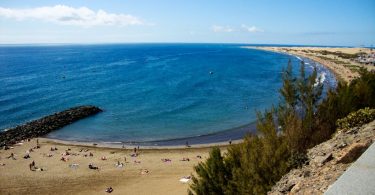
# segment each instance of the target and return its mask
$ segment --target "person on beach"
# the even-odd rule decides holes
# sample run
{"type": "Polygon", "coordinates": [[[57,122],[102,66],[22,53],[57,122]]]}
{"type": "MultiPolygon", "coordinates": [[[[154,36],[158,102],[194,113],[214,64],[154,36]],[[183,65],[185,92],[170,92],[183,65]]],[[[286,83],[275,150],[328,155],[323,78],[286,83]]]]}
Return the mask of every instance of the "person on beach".
{"type": "Polygon", "coordinates": [[[14,157],[14,153],[11,153],[10,156],[7,157],[8,159],[11,158],[14,160],[16,160],[15,155],[14,157]]]}
{"type": "Polygon", "coordinates": [[[132,157],[137,157],[139,155],[136,153],[134,153],[129,155],[132,157]]]}
{"type": "Polygon", "coordinates": [[[39,149],[40,148],[39,141],[37,138],[36,143],[37,143],[35,149],[39,149]]]}
{"type": "Polygon", "coordinates": [[[121,164],[119,160],[115,166],[119,168],[121,168],[125,165],[122,163],[121,164]]]}
{"type": "Polygon", "coordinates": [[[30,157],[29,153],[26,153],[23,158],[26,159],[30,158],[30,157]]]}
{"type": "Polygon", "coordinates": [[[232,144],[232,140],[230,138],[229,143],[230,146],[232,144]]]}
{"type": "Polygon", "coordinates": [[[149,173],[149,170],[147,169],[141,169],[141,174],[144,175],[149,173]]]}
{"type": "Polygon", "coordinates": [[[70,159],[69,158],[65,156],[62,156],[60,160],[66,162],[70,159]]]}
{"type": "Polygon", "coordinates": [[[165,159],[161,159],[162,162],[171,162],[171,159],[166,159],[168,158],[165,159]]]}
{"type": "Polygon", "coordinates": [[[91,163],[88,165],[89,169],[97,170],[100,169],[96,166],[95,166],[91,163]]]}
{"type": "Polygon", "coordinates": [[[106,189],[105,192],[110,193],[114,192],[113,191],[113,189],[114,188],[110,187],[106,189]]]}
{"type": "Polygon", "coordinates": [[[35,162],[33,160],[32,163],[29,164],[29,167],[31,171],[35,170],[35,162]]]}

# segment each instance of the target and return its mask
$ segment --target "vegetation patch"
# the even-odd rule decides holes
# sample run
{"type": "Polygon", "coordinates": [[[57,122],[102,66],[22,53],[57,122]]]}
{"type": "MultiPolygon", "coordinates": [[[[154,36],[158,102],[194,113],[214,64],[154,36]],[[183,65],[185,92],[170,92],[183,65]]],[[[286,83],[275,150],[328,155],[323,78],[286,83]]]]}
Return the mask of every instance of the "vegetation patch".
{"type": "Polygon", "coordinates": [[[340,119],[337,120],[337,125],[339,129],[347,130],[351,128],[361,126],[365,124],[374,120],[375,120],[375,109],[371,109],[368,107],[365,108],[354,112],[351,112],[347,117],[340,119]]]}

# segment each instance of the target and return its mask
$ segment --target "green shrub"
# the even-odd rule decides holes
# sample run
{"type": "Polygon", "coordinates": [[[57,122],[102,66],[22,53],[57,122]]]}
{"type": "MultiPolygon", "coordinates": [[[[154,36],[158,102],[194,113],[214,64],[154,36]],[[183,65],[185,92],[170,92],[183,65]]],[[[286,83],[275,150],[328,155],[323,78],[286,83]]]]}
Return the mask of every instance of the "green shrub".
{"type": "Polygon", "coordinates": [[[354,112],[351,112],[347,117],[340,119],[337,120],[337,125],[339,129],[344,129],[346,130],[354,127],[361,126],[374,120],[375,120],[375,109],[371,109],[368,107],[365,108],[354,112]]]}
{"type": "Polygon", "coordinates": [[[299,168],[306,164],[307,160],[308,162],[308,157],[306,153],[293,152],[287,162],[288,167],[293,168],[299,168]]]}

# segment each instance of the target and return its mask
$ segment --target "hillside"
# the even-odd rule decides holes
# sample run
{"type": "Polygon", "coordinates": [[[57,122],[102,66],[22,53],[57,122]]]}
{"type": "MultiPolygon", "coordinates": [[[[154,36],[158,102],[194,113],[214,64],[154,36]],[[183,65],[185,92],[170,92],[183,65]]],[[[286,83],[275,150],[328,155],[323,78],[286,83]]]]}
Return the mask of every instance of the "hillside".
{"type": "Polygon", "coordinates": [[[333,137],[333,138],[314,147],[308,150],[308,162],[301,168],[291,170],[289,173],[282,177],[282,179],[276,183],[270,192],[268,192],[269,195],[290,194],[323,194],[331,184],[333,184],[347,169],[371,144],[375,138],[375,121],[373,121],[361,127],[357,127],[350,129],[347,131],[338,131],[333,137]]]}

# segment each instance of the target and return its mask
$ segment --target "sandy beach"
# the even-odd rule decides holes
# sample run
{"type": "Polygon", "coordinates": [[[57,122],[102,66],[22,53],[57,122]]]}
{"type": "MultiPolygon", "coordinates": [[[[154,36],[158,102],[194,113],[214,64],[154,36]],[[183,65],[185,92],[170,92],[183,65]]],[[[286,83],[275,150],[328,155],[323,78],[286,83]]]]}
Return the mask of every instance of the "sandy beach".
{"type": "Polygon", "coordinates": [[[348,54],[354,54],[362,52],[365,53],[372,53],[371,49],[367,48],[351,48],[337,47],[339,48],[331,47],[248,47],[248,48],[265,50],[275,52],[285,53],[302,57],[308,58],[321,64],[325,66],[333,72],[339,80],[342,80],[348,82],[359,76],[357,71],[360,66],[369,70],[375,70],[375,66],[365,65],[361,64],[353,60],[343,58],[337,55],[333,54],[322,54],[324,51],[341,53],[348,54]]]}
{"type": "Polygon", "coordinates": [[[0,194],[106,194],[105,189],[111,186],[114,190],[112,194],[186,194],[188,187],[188,183],[183,183],[179,181],[182,177],[192,175],[194,166],[207,158],[210,147],[199,148],[159,149],[139,149],[137,158],[130,155],[134,153],[134,148],[106,148],[94,146],[89,146],[69,145],[53,142],[50,139],[38,138],[40,148],[33,149],[28,159],[23,158],[26,153],[26,151],[37,146],[36,139],[15,145],[10,150],[0,150],[0,170],[1,174],[0,181],[0,194]],[[37,171],[31,171],[29,165],[34,160],[37,171]],[[88,169],[90,163],[99,168],[98,170],[88,169]],[[13,153],[16,160],[8,157],[13,153]],[[186,157],[190,161],[181,161],[186,157]],[[169,159],[165,163],[161,159],[169,159]],[[58,148],[51,152],[51,148],[58,148]],[[70,155],[64,155],[67,151],[70,155]],[[94,156],[89,156],[91,152],[94,156]],[[61,160],[64,157],[66,161],[61,160]],[[120,166],[117,165],[119,161],[120,166]]]}

